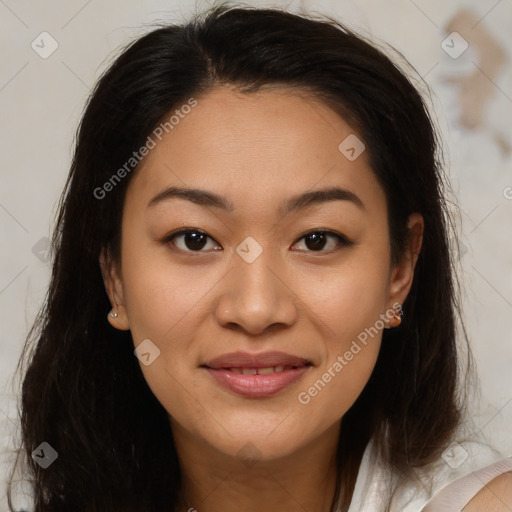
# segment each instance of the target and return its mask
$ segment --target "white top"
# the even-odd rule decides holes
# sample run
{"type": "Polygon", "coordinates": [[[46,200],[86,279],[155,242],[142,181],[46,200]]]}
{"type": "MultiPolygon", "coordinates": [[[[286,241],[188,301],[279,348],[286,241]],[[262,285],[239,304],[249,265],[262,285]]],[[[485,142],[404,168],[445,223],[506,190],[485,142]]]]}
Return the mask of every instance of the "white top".
{"type": "Polygon", "coordinates": [[[389,469],[385,469],[377,458],[371,441],[367,446],[362,459],[357,478],[351,503],[348,512],[385,512],[390,499],[390,512],[460,512],[471,499],[488,483],[501,474],[512,471],[512,456],[506,457],[483,442],[475,441],[452,442],[438,460],[423,468],[414,470],[418,480],[409,480],[400,484],[396,474],[390,474],[389,469]]]}

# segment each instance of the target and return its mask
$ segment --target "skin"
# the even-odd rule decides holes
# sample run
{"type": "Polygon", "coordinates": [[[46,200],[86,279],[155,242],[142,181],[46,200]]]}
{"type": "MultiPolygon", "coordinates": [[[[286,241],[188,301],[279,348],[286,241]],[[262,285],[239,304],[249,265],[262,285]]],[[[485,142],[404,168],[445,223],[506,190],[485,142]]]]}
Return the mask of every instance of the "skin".
{"type": "Polygon", "coordinates": [[[512,472],[507,472],[495,478],[479,491],[476,495],[462,510],[462,512],[510,512],[512,509],[512,472]]]}
{"type": "Polygon", "coordinates": [[[392,268],[385,195],[368,164],[366,152],[350,162],[337,147],[354,130],[328,107],[311,97],[285,89],[273,89],[246,96],[225,85],[199,98],[197,106],[149,153],[128,185],[122,220],[121,264],[114,263],[104,254],[100,260],[106,288],[118,318],[108,318],[116,329],[130,330],[136,347],[148,337],[161,352],[149,366],[140,365],[149,386],[168,413],[184,478],[182,511],[193,507],[200,512],[277,510],[327,512],[333,499],[335,482],[334,459],[341,419],[362,391],[373,370],[381,342],[382,330],[307,404],[299,403],[298,394],[308,390],[349,347],[361,332],[370,327],[396,303],[403,304],[409,292],[422,239],[423,219],[418,213],[409,217],[410,241],[401,263],[392,268]],[[269,398],[245,398],[219,386],[200,365],[217,356],[238,350],[250,352],[281,351],[310,360],[313,364],[298,382],[269,398]],[[329,201],[279,217],[277,210],[283,199],[330,185],[350,190],[363,201],[364,210],[347,200],[329,201]],[[170,185],[205,189],[226,197],[235,206],[231,212],[173,197],[148,208],[149,200],[170,185]],[[181,228],[198,228],[210,237],[200,253],[187,246],[183,235],[164,243],[165,236],[181,228]],[[319,252],[309,248],[303,236],[322,228],[345,235],[354,245],[344,246],[331,236],[319,252]],[[250,264],[239,256],[235,249],[249,235],[261,245],[262,254],[250,264]],[[243,453],[253,454],[253,462],[243,461],[243,453]]]}

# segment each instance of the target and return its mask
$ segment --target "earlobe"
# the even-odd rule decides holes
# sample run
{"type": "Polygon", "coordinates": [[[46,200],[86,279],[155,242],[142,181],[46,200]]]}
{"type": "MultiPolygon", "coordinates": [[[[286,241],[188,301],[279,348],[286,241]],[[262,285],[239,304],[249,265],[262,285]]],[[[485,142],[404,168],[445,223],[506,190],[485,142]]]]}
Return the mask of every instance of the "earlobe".
{"type": "Polygon", "coordinates": [[[99,263],[106,292],[112,306],[111,310],[106,313],[108,322],[115,328],[119,330],[129,330],[129,323],[125,305],[124,297],[123,284],[117,266],[103,249],[99,258],[99,263]]]}

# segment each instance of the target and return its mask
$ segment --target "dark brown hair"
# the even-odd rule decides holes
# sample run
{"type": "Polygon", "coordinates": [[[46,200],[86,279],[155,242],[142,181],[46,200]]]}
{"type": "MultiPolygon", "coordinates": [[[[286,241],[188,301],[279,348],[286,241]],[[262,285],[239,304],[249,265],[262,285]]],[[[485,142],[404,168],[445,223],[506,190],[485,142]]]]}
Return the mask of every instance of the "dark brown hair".
{"type": "Polygon", "coordinates": [[[135,171],[130,173],[102,200],[94,194],[130,157],[165,116],[192,97],[199,98],[220,84],[230,84],[246,95],[268,87],[283,86],[310,93],[347,119],[365,143],[372,169],[386,194],[392,261],[399,262],[407,239],[406,221],[413,211],[424,216],[425,232],[412,287],[403,307],[404,317],[401,327],[385,331],[378,361],[368,384],[342,420],[337,457],[341,497],[345,510],[348,506],[363,452],[368,442],[373,440],[387,465],[405,476],[438,457],[459,424],[463,403],[459,380],[456,329],[459,310],[454,266],[449,245],[450,214],[444,196],[447,184],[441,167],[436,132],[421,94],[394,62],[375,46],[331,18],[293,14],[280,9],[223,6],[210,9],[182,25],[165,25],[131,42],[99,80],[88,101],[77,134],[75,151],[52,240],[53,268],[47,298],[27,338],[19,365],[33,343],[22,385],[21,403],[22,453],[32,476],[36,512],[93,511],[153,512],[174,510],[180,486],[180,471],[167,414],[146,383],[134,353],[130,332],[115,331],[105,319],[110,306],[98,263],[102,248],[119,259],[121,220],[126,188],[135,171]],[[59,459],[44,471],[29,455],[44,440],[57,450],[59,459]]]}

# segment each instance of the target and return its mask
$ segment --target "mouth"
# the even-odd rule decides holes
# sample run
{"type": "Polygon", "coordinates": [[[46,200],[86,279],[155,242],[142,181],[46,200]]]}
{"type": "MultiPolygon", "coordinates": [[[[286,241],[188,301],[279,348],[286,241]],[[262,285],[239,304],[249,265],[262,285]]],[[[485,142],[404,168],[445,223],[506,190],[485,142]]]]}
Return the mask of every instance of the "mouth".
{"type": "MultiPolygon", "coordinates": [[[[220,368],[210,368],[211,369],[224,370],[229,371],[233,373],[245,375],[266,375],[274,373],[280,373],[286,371],[292,370],[296,370],[305,366],[310,366],[310,363],[301,366],[285,366],[281,365],[257,368],[253,367],[242,367],[220,368]]],[[[207,365],[206,368],[209,368],[207,365]]]]}
{"type": "Polygon", "coordinates": [[[206,364],[201,365],[213,378],[218,384],[234,393],[250,398],[260,398],[272,396],[295,383],[313,366],[312,362],[306,359],[279,352],[269,352],[258,355],[238,352],[224,355],[210,361],[206,364]]]}

